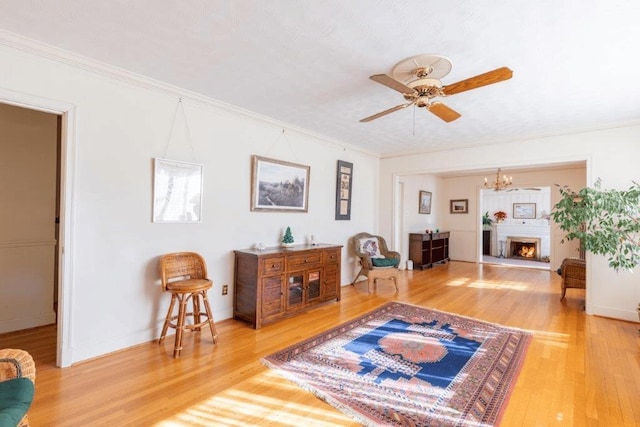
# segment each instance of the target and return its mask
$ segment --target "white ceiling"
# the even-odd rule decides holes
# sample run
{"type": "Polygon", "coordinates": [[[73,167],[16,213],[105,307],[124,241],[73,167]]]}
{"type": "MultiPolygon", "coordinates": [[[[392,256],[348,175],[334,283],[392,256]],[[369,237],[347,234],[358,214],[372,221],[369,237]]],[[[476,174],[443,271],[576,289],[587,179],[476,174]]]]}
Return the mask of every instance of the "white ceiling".
{"type": "Polygon", "coordinates": [[[446,1],[420,0],[81,0],[0,0],[0,28],[260,114],[385,156],[523,139],[631,124],[640,122],[640,3],[636,0],[502,0],[446,1]],[[447,85],[505,65],[513,70],[513,79],[450,96],[442,101],[463,115],[459,120],[447,124],[423,109],[407,108],[366,124],[358,120],[404,102],[401,94],[368,79],[371,74],[388,73],[397,62],[425,52],[447,56],[453,63],[452,72],[441,80],[447,85]]]}

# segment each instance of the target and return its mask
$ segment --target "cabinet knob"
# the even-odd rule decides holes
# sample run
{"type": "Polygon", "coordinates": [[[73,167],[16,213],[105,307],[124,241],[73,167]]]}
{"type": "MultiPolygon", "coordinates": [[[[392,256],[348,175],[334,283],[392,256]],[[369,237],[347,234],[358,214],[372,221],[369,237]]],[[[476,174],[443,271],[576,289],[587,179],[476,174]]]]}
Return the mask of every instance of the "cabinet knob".
{"type": "Polygon", "coordinates": [[[277,266],[274,264],[272,264],[271,267],[274,268],[277,266]]]}

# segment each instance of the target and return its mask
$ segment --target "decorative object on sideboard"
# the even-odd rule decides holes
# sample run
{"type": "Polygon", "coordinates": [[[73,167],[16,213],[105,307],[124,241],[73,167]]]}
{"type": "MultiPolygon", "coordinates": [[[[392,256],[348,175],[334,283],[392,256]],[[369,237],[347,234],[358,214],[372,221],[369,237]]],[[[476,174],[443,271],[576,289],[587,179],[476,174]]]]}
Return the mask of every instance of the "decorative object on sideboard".
{"type": "Polygon", "coordinates": [[[493,183],[489,184],[488,180],[485,176],[484,181],[484,187],[492,189],[495,191],[500,191],[511,186],[513,182],[511,176],[508,177],[504,175],[500,177],[501,170],[502,169],[498,168],[495,181],[493,183]]]}
{"type": "Polygon", "coordinates": [[[291,231],[291,228],[288,226],[286,230],[282,239],[282,246],[285,247],[290,247],[294,245],[294,238],[291,231]]]}

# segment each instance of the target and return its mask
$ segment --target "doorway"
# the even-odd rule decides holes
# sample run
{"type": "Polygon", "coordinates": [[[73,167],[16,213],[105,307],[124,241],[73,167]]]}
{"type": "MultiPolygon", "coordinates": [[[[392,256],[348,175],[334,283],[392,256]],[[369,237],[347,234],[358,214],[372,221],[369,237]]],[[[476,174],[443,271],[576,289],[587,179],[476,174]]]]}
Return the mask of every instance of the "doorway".
{"type": "MultiPolygon", "coordinates": [[[[61,123],[58,115],[0,103],[0,182],[11,184],[0,186],[0,197],[3,201],[0,211],[0,275],[3,279],[0,283],[0,298],[3,302],[0,314],[0,333],[11,333],[15,335],[26,330],[56,323],[57,297],[56,255],[58,251],[58,241],[56,220],[59,216],[59,127],[61,123]]],[[[56,328],[46,328],[54,333],[56,328]]]]}
{"type": "MultiPolygon", "coordinates": [[[[53,188],[50,198],[54,205],[49,215],[44,216],[39,225],[53,229],[47,250],[51,259],[47,286],[46,290],[34,292],[38,298],[42,296],[49,311],[49,318],[43,320],[43,324],[56,322],[56,366],[61,367],[71,366],[71,351],[69,319],[71,311],[70,302],[71,282],[66,272],[71,271],[72,247],[64,244],[71,241],[72,229],[71,219],[73,208],[72,188],[74,164],[73,132],[75,115],[74,105],[66,103],[0,88],[0,104],[5,107],[18,108],[25,111],[52,117],[55,124],[54,131],[54,156],[53,164],[54,174],[50,184],[53,188]],[[57,291],[53,283],[57,283],[57,291]]],[[[27,239],[23,239],[21,247],[28,248],[35,246],[46,247],[46,241],[37,239],[32,235],[27,239]]],[[[13,203],[12,207],[21,215],[27,211],[22,205],[13,203]]],[[[18,125],[25,126],[25,130],[29,129],[29,123],[20,121],[18,125]]]]}
{"type": "Polygon", "coordinates": [[[480,210],[482,217],[482,243],[481,262],[495,264],[543,269],[547,270],[551,269],[551,232],[549,215],[551,210],[551,188],[547,186],[538,187],[514,188],[507,190],[497,191],[490,189],[480,189],[480,210]],[[532,252],[527,245],[527,253],[522,254],[522,247],[518,248],[517,242],[536,242],[532,252]],[[496,219],[496,212],[502,212],[506,218],[500,221],[496,219]],[[514,247],[519,250],[514,252],[514,247]]]}

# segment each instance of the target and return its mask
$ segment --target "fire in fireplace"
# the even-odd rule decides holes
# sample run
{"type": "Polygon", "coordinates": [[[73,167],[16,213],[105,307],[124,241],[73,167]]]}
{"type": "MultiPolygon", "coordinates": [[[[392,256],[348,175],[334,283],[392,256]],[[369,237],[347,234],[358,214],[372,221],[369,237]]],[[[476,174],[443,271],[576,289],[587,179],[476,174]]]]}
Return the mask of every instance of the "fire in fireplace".
{"type": "Polygon", "coordinates": [[[512,257],[529,259],[534,260],[540,260],[540,255],[539,251],[540,249],[541,239],[537,238],[521,237],[516,237],[508,236],[506,244],[506,257],[508,258],[512,257]]]}
{"type": "Polygon", "coordinates": [[[525,258],[535,258],[535,252],[536,248],[535,244],[524,243],[518,242],[513,242],[514,250],[514,255],[519,256],[525,258]]]}

